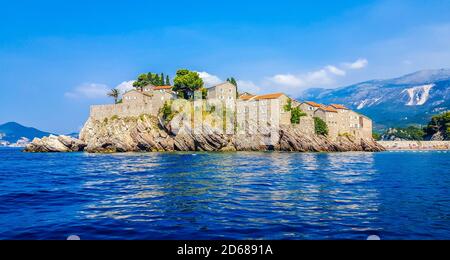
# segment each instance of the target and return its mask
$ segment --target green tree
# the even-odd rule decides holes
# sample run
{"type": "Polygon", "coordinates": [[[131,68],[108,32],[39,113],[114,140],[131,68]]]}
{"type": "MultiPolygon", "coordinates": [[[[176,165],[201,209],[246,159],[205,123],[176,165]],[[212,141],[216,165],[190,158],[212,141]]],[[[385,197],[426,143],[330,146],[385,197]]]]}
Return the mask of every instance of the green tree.
{"type": "Polygon", "coordinates": [[[233,77],[229,78],[227,78],[227,81],[237,87],[238,85],[236,79],[233,77]]]}
{"type": "Polygon", "coordinates": [[[148,80],[148,84],[154,84],[154,77],[153,73],[149,72],[147,75],[148,80]]]}
{"type": "Polygon", "coordinates": [[[169,75],[166,75],[166,78],[165,85],[170,86],[171,86],[171,84],[170,80],[169,75]]]}
{"type": "Polygon", "coordinates": [[[326,123],[326,122],[321,119],[317,117],[314,117],[315,128],[315,132],[317,135],[321,135],[325,136],[328,135],[329,131],[328,127],[326,123]]]}
{"type": "Polygon", "coordinates": [[[114,98],[115,105],[116,104],[118,104],[119,94],[120,96],[120,91],[117,89],[111,89],[111,90],[107,95],[110,97],[114,98]]]}
{"type": "Polygon", "coordinates": [[[301,117],[307,116],[307,114],[303,112],[300,108],[301,107],[296,107],[291,109],[291,123],[294,124],[300,124],[301,117]]]}
{"type": "Polygon", "coordinates": [[[137,80],[133,83],[133,87],[134,87],[138,90],[142,92],[145,86],[146,86],[151,83],[150,82],[148,76],[148,74],[143,74],[139,75],[137,80]]]}
{"type": "Polygon", "coordinates": [[[423,129],[415,126],[410,126],[406,128],[392,128],[386,131],[384,135],[398,138],[404,140],[409,140],[420,141],[424,140],[426,134],[425,133],[423,129]]]}
{"type": "Polygon", "coordinates": [[[207,88],[203,88],[201,89],[202,93],[202,99],[207,99],[208,91],[208,89],[207,88]]]}
{"type": "Polygon", "coordinates": [[[439,133],[443,134],[444,138],[449,141],[450,137],[450,112],[446,112],[444,113],[439,115],[433,116],[427,127],[425,129],[426,133],[428,137],[431,137],[436,134],[439,133]]]}
{"type": "Polygon", "coordinates": [[[380,141],[382,137],[381,134],[377,133],[378,132],[373,132],[372,136],[374,140],[379,141],[380,141]]]}
{"type": "Polygon", "coordinates": [[[165,80],[164,73],[161,73],[160,79],[159,80],[159,84],[160,86],[164,86],[165,84],[165,80]]]}
{"type": "Polygon", "coordinates": [[[287,103],[284,107],[285,112],[286,112],[292,111],[292,99],[288,99],[287,103]]]}
{"type": "Polygon", "coordinates": [[[182,92],[184,97],[186,98],[190,98],[193,96],[193,92],[198,90],[202,88],[204,84],[203,80],[202,80],[197,72],[186,70],[188,69],[181,69],[177,71],[176,76],[174,80],[174,91],[177,91],[182,92]]]}

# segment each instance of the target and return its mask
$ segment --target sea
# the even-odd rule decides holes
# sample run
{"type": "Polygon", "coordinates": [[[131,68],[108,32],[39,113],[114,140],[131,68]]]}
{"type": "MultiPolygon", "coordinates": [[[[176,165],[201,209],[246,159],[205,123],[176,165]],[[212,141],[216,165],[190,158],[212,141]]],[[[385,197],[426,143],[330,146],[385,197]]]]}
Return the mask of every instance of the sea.
{"type": "Polygon", "coordinates": [[[64,240],[72,235],[84,240],[216,240],[220,239],[243,240],[253,239],[288,240],[366,240],[370,235],[384,240],[430,239],[445,240],[450,239],[450,152],[318,153],[244,152],[228,153],[146,153],[106,154],[68,153],[24,153],[18,148],[0,148],[0,239],[64,240]]]}

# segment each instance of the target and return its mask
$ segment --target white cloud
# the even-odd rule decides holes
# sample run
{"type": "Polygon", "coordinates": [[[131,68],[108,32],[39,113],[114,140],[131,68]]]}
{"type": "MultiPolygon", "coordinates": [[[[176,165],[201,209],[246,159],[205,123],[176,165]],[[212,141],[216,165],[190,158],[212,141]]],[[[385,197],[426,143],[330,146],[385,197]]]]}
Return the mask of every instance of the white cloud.
{"type": "Polygon", "coordinates": [[[368,62],[369,63],[367,59],[358,59],[358,60],[352,63],[345,63],[346,68],[354,70],[357,70],[362,69],[368,66],[368,62]]]}
{"type": "Polygon", "coordinates": [[[116,87],[120,92],[122,94],[133,89],[134,89],[133,84],[135,81],[136,80],[133,80],[129,81],[125,81],[120,84],[117,86],[116,87]]]}
{"type": "Polygon", "coordinates": [[[222,80],[217,76],[210,74],[206,72],[198,72],[199,75],[203,80],[205,84],[205,87],[211,87],[219,84],[225,82],[222,80]]]}
{"type": "Polygon", "coordinates": [[[338,79],[347,76],[347,69],[355,70],[365,68],[368,64],[367,59],[359,59],[352,63],[344,63],[339,66],[332,65],[328,65],[318,70],[308,72],[300,74],[278,74],[269,78],[268,79],[267,85],[272,88],[277,87],[285,87],[281,90],[289,93],[296,94],[300,92],[305,89],[313,87],[327,87],[335,85],[338,81],[338,79]]]}
{"type": "Polygon", "coordinates": [[[108,86],[104,84],[94,83],[86,83],[77,87],[73,90],[65,93],[65,97],[69,98],[78,99],[91,99],[104,98],[110,90],[108,86]]]}
{"type": "Polygon", "coordinates": [[[270,82],[284,86],[289,87],[305,88],[323,85],[329,85],[335,83],[335,77],[340,76],[346,76],[346,71],[340,69],[335,66],[330,65],[318,70],[309,72],[302,74],[297,75],[289,74],[279,74],[269,78],[270,82]]]}
{"type": "Polygon", "coordinates": [[[300,76],[296,76],[291,74],[278,74],[268,79],[271,81],[275,83],[280,84],[286,86],[294,87],[296,86],[300,86],[304,84],[304,82],[301,78],[300,76]]]}
{"type": "Polygon", "coordinates": [[[338,76],[344,76],[346,75],[346,71],[343,70],[338,68],[335,66],[330,65],[326,67],[327,70],[332,73],[338,76]]]}
{"type": "Polygon", "coordinates": [[[257,94],[261,92],[261,88],[257,86],[254,82],[250,81],[242,80],[238,80],[237,83],[239,90],[239,92],[249,92],[253,94],[257,94]]]}

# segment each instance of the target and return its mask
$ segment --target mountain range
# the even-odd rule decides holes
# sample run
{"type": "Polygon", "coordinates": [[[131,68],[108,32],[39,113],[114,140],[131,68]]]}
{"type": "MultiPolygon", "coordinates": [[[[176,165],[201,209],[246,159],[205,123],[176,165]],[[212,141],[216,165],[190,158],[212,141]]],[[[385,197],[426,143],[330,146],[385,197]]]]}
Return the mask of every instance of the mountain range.
{"type": "Polygon", "coordinates": [[[50,133],[44,132],[34,128],[30,127],[26,127],[14,122],[11,122],[0,125],[0,146],[20,146],[29,141],[34,139],[35,137],[40,138],[51,135],[50,133]]]}
{"type": "Polygon", "coordinates": [[[358,112],[373,118],[376,130],[382,130],[393,127],[403,127],[411,125],[423,125],[427,124],[432,116],[446,111],[450,110],[450,69],[440,69],[438,70],[426,70],[420,71],[397,78],[384,80],[373,80],[335,89],[328,89],[318,88],[306,90],[299,98],[301,100],[308,100],[326,104],[342,104],[358,112]]]}

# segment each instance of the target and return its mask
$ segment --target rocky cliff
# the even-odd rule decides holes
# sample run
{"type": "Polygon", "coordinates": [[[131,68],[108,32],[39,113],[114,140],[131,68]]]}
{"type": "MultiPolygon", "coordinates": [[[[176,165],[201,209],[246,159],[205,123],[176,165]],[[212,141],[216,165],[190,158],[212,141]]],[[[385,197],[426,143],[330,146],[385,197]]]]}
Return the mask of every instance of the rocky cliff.
{"type": "MultiPolygon", "coordinates": [[[[52,136],[34,140],[24,151],[31,152],[65,152],[84,151],[92,153],[137,152],[178,151],[266,151],[270,150],[300,152],[333,152],[360,151],[377,152],[385,149],[372,140],[356,140],[344,135],[335,141],[331,141],[324,136],[310,135],[303,133],[300,128],[290,126],[282,127],[277,131],[279,139],[272,145],[266,145],[266,141],[270,136],[263,134],[234,134],[230,135],[222,133],[210,123],[206,123],[200,128],[194,129],[184,126],[179,128],[175,126],[176,118],[166,124],[160,123],[159,119],[145,115],[139,117],[119,118],[112,118],[101,121],[90,118],[86,123],[80,134],[80,140],[65,136],[52,136]]],[[[265,129],[267,133],[274,132],[270,129],[265,129]]]]}

